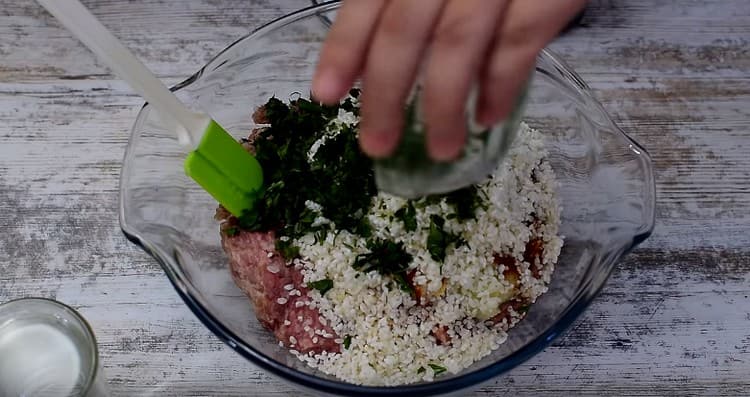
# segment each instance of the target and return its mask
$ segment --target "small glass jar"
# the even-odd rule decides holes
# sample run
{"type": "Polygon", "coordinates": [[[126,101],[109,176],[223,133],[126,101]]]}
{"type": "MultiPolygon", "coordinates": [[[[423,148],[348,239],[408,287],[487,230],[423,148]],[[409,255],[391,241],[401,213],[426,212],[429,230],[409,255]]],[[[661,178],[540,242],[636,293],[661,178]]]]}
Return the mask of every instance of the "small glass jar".
{"type": "Polygon", "coordinates": [[[477,91],[473,92],[466,106],[466,122],[468,133],[463,152],[459,158],[450,162],[438,162],[431,159],[426,151],[426,132],[420,118],[420,95],[415,96],[406,112],[404,133],[396,151],[391,157],[375,161],[375,172],[376,182],[379,190],[409,199],[434,194],[443,194],[485,181],[495,172],[509,150],[516,136],[526,97],[526,86],[510,115],[504,120],[488,127],[479,126],[475,121],[475,114],[477,91]]]}
{"type": "Polygon", "coordinates": [[[108,395],[105,379],[99,362],[97,344],[93,333],[87,322],[73,309],[61,303],[52,300],[40,298],[25,298],[8,302],[0,305],[0,396],[74,396],[99,397],[108,395]]]}

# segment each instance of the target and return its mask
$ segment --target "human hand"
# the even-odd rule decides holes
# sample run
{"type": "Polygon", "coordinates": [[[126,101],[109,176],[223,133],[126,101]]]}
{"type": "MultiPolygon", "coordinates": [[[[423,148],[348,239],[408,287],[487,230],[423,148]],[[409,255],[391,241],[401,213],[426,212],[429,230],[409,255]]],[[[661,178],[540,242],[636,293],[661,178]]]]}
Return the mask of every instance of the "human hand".
{"type": "Polygon", "coordinates": [[[473,85],[478,84],[477,122],[486,127],[507,117],[535,64],[537,55],[584,6],[587,0],[345,0],[323,47],[312,90],[315,99],[331,104],[338,102],[346,93],[357,78],[362,78],[360,141],[363,151],[373,157],[387,157],[398,145],[402,130],[405,103],[419,71],[423,67],[422,115],[427,128],[427,151],[434,160],[447,161],[459,157],[466,138],[465,105],[473,85]]]}

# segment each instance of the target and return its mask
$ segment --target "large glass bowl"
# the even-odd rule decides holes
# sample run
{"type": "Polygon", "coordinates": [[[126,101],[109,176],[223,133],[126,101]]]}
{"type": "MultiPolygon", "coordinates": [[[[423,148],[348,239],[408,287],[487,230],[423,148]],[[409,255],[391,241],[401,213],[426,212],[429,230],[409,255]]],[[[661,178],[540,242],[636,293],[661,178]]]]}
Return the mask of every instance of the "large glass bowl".
{"type": "MultiPolygon", "coordinates": [[[[655,193],[651,162],[647,152],[613,123],[578,75],[547,50],[540,55],[526,108],[525,122],[543,132],[550,154],[550,161],[560,182],[558,193],[563,208],[561,231],[566,241],[548,292],[532,306],[526,318],[510,331],[507,342],[497,350],[457,375],[442,376],[435,382],[388,388],[355,386],[309,368],[288,353],[256,320],[251,303],[234,284],[220,242],[218,225],[213,219],[216,202],[183,173],[184,155],[172,133],[163,129],[149,106],[144,106],[135,122],[122,169],[120,192],[120,223],[125,234],[158,261],[180,295],[203,323],[228,345],[255,364],[299,386],[321,392],[357,396],[402,394],[414,396],[456,393],[477,386],[510,369],[545,348],[580,315],[596,295],[620,258],[649,236],[654,226],[655,193]]],[[[254,126],[250,113],[273,96],[284,99],[307,93],[320,46],[329,27],[325,16],[333,16],[338,4],[328,3],[290,14],[259,29],[231,45],[174,90],[187,104],[206,111],[237,138],[247,136],[254,126]]]]}

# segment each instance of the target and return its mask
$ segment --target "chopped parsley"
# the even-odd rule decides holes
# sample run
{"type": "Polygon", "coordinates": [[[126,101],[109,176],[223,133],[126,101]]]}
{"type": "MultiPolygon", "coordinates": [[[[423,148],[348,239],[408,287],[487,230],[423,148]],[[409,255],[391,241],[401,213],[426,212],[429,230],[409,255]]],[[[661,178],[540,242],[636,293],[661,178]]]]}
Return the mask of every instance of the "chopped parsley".
{"type": "Polygon", "coordinates": [[[372,233],[372,227],[369,221],[366,217],[363,217],[360,221],[355,230],[356,234],[360,235],[362,237],[367,238],[371,237],[372,233]]]}
{"type": "Polygon", "coordinates": [[[365,254],[361,254],[357,256],[352,266],[355,269],[365,273],[375,271],[385,276],[390,276],[399,286],[404,292],[411,292],[412,288],[407,279],[407,271],[413,258],[404,248],[403,243],[397,243],[391,240],[369,240],[366,247],[371,251],[365,254]]]}
{"type": "Polygon", "coordinates": [[[447,219],[456,219],[461,222],[476,218],[476,211],[481,208],[486,208],[486,203],[487,199],[479,188],[473,185],[466,188],[460,189],[449,193],[438,195],[430,195],[414,201],[414,204],[410,200],[409,205],[415,205],[418,208],[424,208],[430,205],[438,205],[443,201],[453,209],[453,213],[446,216],[447,219]]]}
{"type": "Polygon", "coordinates": [[[359,116],[359,108],[354,105],[352,98],[357,99],[358,99],[360,93],[359,89],[350,89],[349,94],[351,98],[346,98],[340,107],[345,111],[352,112],[355,116],[359,116]]]}
{"type": "Polygon", "coordinates": [[[448,247],[452,245],[456,248],[466,244],[466,241],[458,235],[445,231],[444,228],[445,220],[441,217],[437,215],[432,215],[430,218],[430,224],[426,246],[433,260],[440,262],[444,261],[448,247]]]}
{"type": "Polygon", "coordinates": [[[476,186],[470,186],[453,192],[452,192],[445,195],[446,203],[450,205],[454,208],[456,218],[463,221],[475,218],[477,209],[484,206],[482,198],[480,197],[479,190],[476,186]]]}
{"type": "Polygon", "coordinates": [[[239,234],[239,229],[236,227],[229,227],[224,230],[225,235],[229,237],[233,237],[239,234]]]}
{"type": "Polygon", "coordinates": [[[400,220],[404,223],[404,227],[406,231],[415,231],[417,228],[416,211],[413,204],[411,200],[409,200],[406,205],[395,212],[395,217],[400,220]]]}
{"type": "Polygon", "coordinates": [[[408,277],[403,273],[399,273],[391,275],[393,279],[397,284],[401,291],[414,295],[415,291],[413,285],[408,281],[408,277]]]}
{"type": "MultiPolygon", "coordinates": [[[[361,152],[355,131],[349,126],[341,127],[341,131],[332,136],[326,130],[329,123],[338,116],[339,106],[327,106],[301,98],[290,101],[288,105],[273,97],[264,106],[265,115],[269,122],[269,127],[259,132],[259,136],[254,141],[256,156],[263,169],[265,186],[255,208],[239,217],[239,227],[252,231],[276,230],[279,237],[285,236],[291,239],[313,232],[318,241],[324,240],[331,227],[330,223],[315,223],[319,217],[327,218],[337,228],[360,234],[367,234],[367,228],[363,226],[363,220],[370,207],[372,199],[377,193],[372,160],[361,152]],[[308,152],[315,142],[325,137],[325,142],[318,149],[312,161],[308,157],[308,152]],[[306,201],[312,201],[321,207],[319,212],[306,207],[306,201]]],[[[341,105],[350,111],[356,109],[350,98],[341,105]]],[[[296,253],[291,249],[284,256],[288,258],[296,253]]]]}
{"type": "Polygon", "coordinates": [[[421,365],[417,371],[418,374],[421,374],[425,372],[427,370],[423,367],[421,365]]]}
{"type": "Polygon", "coordinates": [[[300,248],[292,244],[291,240],[287,240],[277,239],[275,245],[276,250],[286,259],[291,259],[295,258],[299,256],[300,248]]]}
{"type": "Polygon", "coordinates": [[[436,364],[434,364],[431,363],[427,365],[432,369],[435,376],[437,376],[447,371],[448,370],[444,367],[436,364]]]}
{"type": "Polygon", "coordinates": [[[350,335],[346,335],[343,341],[343,344],[344,348],[348,350],[351,344],[352,336],[350,335]]]}
{"type": "MultiPolygon", "coordinates": [[[[414,290],[407,279],[406,271],[412,259],[402,245],[389,241],[372,240],[372,227],[367,218],[374,197],[377,193],[373,161],[360,150],[354,125],[335,124],[336,131],[329,130],[340,109],[358,114],[358,107],[355,102],[360,90],[352,89],[349,97],[339,105],[329,106],[301,98],[292,100],[287,104],[273,97],[262,108],[268,125],[254,140],[255,156],[262,166],[264,174],[264,188],[254,209],[239,217],[237,227],[224,231],[229,236],[236,235],[240,230],[277,232],[276,248],[286,260],[299,256],[299,248],[293,244],[294,239],[309,234],[313,235],[317,244],[323,243],[330,233],[345,230],[368,240],[369,253],[358,256],[352,266],[364,272],[375,271],[390,276],[404,292],[414,290]],[[314,145],[316,149],[314,156],[310,158],[310,150],[314,145]]],[[[455,211],[447,217],[461,221],[473,218],[483,202],[478,188],[471,187],[443,195],[437,195],[409,201],[393,215],[403,223],[407,233],[419,229],[416,209],[445,200],[455,211]]],[[[433,216],[430,223],[427,245],[433,259],[442,262],[450,245],[458,246],[465,243],[460,237],[444,231],[444,218],[433,216]]],[[[415,110],[412,104],[407,110],[407,116],[413,120],[415,110]]]]}
{"type": "Polygon", "coordinates": [[[307,283],[308,287],[309,288],[314,289],[319,291],[321,295],[323,295],[328,291],[333,288],[333,281],[330,279],[323,279],[321,280],[307,283]]]}
{"type": "Polygon", "coordinates": [[[314,234],[315,242],[317,244],[319,244],[325,241],[327,237],[329,230],[330,229],[322,228],[317,230],[314,234]]]}

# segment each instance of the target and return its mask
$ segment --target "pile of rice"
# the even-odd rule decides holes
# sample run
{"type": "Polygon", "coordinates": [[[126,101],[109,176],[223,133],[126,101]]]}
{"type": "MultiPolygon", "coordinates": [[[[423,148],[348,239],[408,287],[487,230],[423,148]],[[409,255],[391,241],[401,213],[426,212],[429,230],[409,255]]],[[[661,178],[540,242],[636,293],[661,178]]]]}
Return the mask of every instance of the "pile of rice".
{"type": "MultiPolygon", "coordinates": [[[[300,248],[300,257],[292,263],[303,273],[305,283],[325,279],[333,280],[333,288],[322,295],[316,290],[309,291],[310,306],[320,312],[322,322],[331,326],[342,344],[344,336],[349,336],[340,353],[304,354],[291,350],[299,359],[326,373],[355,384],[388,386],[433,380],[437,372],[457,373],[490,353],[506,340],[506,331],[524,316],[526,310],[509,304],[510,300],[532,303],[546,291],[563,242],[558,233],[561,211],[555,196],[556,185],[540,133],[522,124],[516,141],[507,158],[491,180],[478,187],[488,206],[477,209],[475,219],[461,221],[447,217],[453,210],[444,202],[416,208],[418,227],[414,232],[405,232],[403,223],[393,215],[407,203],[404,199],[380,193],[367,215],[376,237],[401,242],[414,259],[410,266],[418,272],[413,282],[425,291],[428,303],[420,305],[408,293],[393,287],[391,279],[376,272],[363,273],[351,267],[357,256],[368,252],[365,239],[345,231],[328,234],[324,241],[317,241],[311,233],[295,240],[294,244],[300,248]],[[444,217],[446,231],[460,235],[468,244],[448,250],[443,264],[433,260],[426,246],[430,217],[435,214],[444,217]],[[523,258],[530,239],[541,242],[541,256],[533,265],[523,258]],[[436,328],[447,332],[449,343],[441,343],[434,335],[436,328]]],[[[359,121],[350,113],[342,111],[328,129],[334,133],[338,126],[359,121]]],[[[317,204],[309,202],[309,207],[315,209],[317,204]]],[[[321,216],[317,221],[323,223],[327,220],[321,216]]]]}

